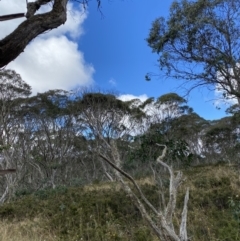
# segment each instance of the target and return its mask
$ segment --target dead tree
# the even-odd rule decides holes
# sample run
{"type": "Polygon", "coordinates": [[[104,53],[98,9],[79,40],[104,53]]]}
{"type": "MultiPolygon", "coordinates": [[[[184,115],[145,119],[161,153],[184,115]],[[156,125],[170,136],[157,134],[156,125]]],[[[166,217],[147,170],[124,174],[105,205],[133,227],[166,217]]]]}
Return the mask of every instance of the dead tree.
{"type": "Polygon", "coordinates": [[[158,163],[167,169],[170,175],[169,193],[169,197],[168,204],[164,206],[159,210],[153,206],[150,202],[145,196],[139,186],[133,178],[129,174],[122,170],[121,166],[121,162],[118,150],[114,141],[107,146],[111,153],[111,157],[109,157],[100,153],[100,157],[104,159],[114,170],[115,175],[117,180],[121,183],[124,190],[139,210],[142,216],[147,222],[157,236],[161,241],[188,241],[187,232],[187,205],[189,197],[189,189],[187,189],[185,196],[183,209],[181,218],[180,227],[178,232],[176,232],[173,223],[173,217],[175,210],[176,206],[177,192],[179,187],[183,179],[182,174],[179,170],[175,176],[173,169],[163,161],[167,150],[167,146],[165,146],[161,156],[158,157],[156,161],[158,163]],[[134,189],[125,181],[123,177],[127,178],[133,185],[134,189]]]}

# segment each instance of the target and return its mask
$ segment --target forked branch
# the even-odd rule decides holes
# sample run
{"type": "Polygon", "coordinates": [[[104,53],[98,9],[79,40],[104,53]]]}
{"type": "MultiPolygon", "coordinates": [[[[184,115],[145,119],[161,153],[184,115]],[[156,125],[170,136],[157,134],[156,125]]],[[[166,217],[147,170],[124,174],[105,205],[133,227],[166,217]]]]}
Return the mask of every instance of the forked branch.
{"type": "Polygon", "coordinates": [[[189,197],[189,190],[188,188],[185,196],[184,205],[183,209],[179,234],[175,232],[172,218],[175,211],[176,205],[177,191],[182,181],[182,173],[178,172],[176,177],[171,167],[163,161],[164,157],[166,156],[167,150],[167,146],[156,144],[159,146],[164,146],[162,153],[156,160],[159,164],[167,168],[169,172],[170,176],[169,193],[169,201],[165,210],[156,211],[158,210],[149,202],[132,176],[122,170],[121,165],[118,163],[120,162],[118,150],[115,143],[113,142],[109,146],[111,154],[113,161],[110,160],[110,158],[100,153],[99,156],[104,160],[115,170],[115,174],[117,178],[122,184],[125,191],[140,211],[142,216],[147,222],[161,241],[188,241],[187,232],[187,205],[189,197]],[[131,188],[128,182],[125,182],[122,177],[126,178],[133,184],[137,191],[140,196],[140,199],[131,188]],[[146,207],[151,208],[149,209],[153,212],[150,214],[146,207]]]}

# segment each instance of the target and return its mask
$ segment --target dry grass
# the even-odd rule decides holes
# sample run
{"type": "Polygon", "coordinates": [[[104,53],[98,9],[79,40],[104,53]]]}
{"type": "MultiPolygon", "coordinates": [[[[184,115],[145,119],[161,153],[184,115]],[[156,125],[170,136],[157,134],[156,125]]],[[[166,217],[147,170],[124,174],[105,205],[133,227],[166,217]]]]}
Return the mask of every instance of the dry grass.
{"type": "Polygon", "coordinates": [[[0,241],[53,241],[57,240],[57,237],[49,231],[50,232],[45,231],[48,229],[44,228],[44,219],[36,218],[33,220],[26,220],[17,222],[1,221],[0,222],[0,241]]]}
{"type": "Polygon", "coordinates": [[[221,166],[210,166],[198,167],[193,169],[189,172],[185,172],[184,176],[186,179],[186,183],[185,181],[184,186],[186,186],[190,187],[190,190],[197,190],[198,188],[194,185],[194,181],[198,179],[203,178],[207,180],[211,179],[220,180],[223,178],[229,178],[231,182],[231,186],[233,190],[236,194],[240,194],[239,186],[240,182],[240,178],[239,171],[235,166],[223,165],[225,166],[219,165],[221,166]]]}
{"type": "MultiPolygon", "coordinates": [[[[71,188],[65,193],[46,194],[48,198],[45,197],[44,200],[29,197],[23,198],[11,206],[2,209],[3,218],[6,217],[5,221],[0,221],[0,241],[43,241],[72,240],[81,240],[82,236],[86,240],[94,241],[99,240],[114,241],[112,240],[156,241],[155,237],[144,223],[136,210],[121,190],[121,185],[116,182],[106,182],[85,186],[84,189],[71,188]],[[31,211],[29,206],[38,199],[40,211],[34,211],[34,216],[32,210],[31,215],[26,215],[21,210],[31,211]],[[9,218],[5,214],[9,212],[9,218]],[[17,223],[17,219],[22,221],[17,223]],[[38,216],[40,212],[42,216],[38,216]]],[[[183,203],[186,187],[190,187],[190,194],[188,218],[188,228],[190,240],[199,241],[210,241],[225,240],[238,241],[240,234],[239,225],[233,217],[232,213],[227,204],[229,197],[240,197],[239,180],[239,172],[236,166],[220,165],[196,167],[183,170],[186,180],[181,187],[179,194],[176,217],[180,217],[182,210],[183,203]]],[[[141,187],[153,204],[158,205],[158,194],[154,185],[153,177],[138,179],[137,182],[141,187]]],[[[162,179],[167,180],[168,175],[164,175],[162,179]]],[[[166,182],[166,189],[169,183],[166,182]]],[[[166,190],[166,197],[169,195],[166,190]]],[[[176,226],[180,225],[176,221],[176,226]]]]}
{"type": "MultiPolygon", "coordinates": [[[[84,190],[87,191],[91,191],[106,190],[110,190],[119,191],[121,188],[121,184],[117,182],[112,182],[108,181],[110,182],[104,182],[97,184],[92,184],[84,186],[84,190]]],[[[145,177],[147,178],[142,178],[138,180],[136,180],[136,183],[139,185],[155,185],[155,182],[153,177],[145,177]]],[[[129,182],[128,180],[127,182],[129,182]]]]}

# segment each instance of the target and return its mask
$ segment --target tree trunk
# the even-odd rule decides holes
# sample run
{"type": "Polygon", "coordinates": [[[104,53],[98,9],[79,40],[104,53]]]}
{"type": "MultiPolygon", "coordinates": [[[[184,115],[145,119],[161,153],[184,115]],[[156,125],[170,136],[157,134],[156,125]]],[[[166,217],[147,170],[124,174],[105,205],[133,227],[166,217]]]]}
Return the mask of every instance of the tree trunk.
{"type": "Polygon", "coordinates": [[[67,4],[68,0],[54,0],[53,9],[49,12],[42,14],[33,15],[40,7],[41,5],[45,4],[51,0],[39,0],[37,1],[28,3],[28,11],[26,15],[27,20],[22,23],[10,34],[0,41],[0,68],[6,66],[10,62],[16,58],[19,54],[23,52],[26,47],[34,38],[43,33],[47,31],[58,27],[66,22],[67,16],[67,4]]]}
{"type": "MultiPolygon", "coordinates": [[[[188,241],[187,230],[187,207],[189,196],[189,189],[187,189],[185,196],[184,205],[182,213],[181,223],[180,227],[179,234],[176,233],[174,227],[172,218],[175,211],[176,205],[177,191],[179,187],[183,180],[181,171],[175,175],[173,169],[165,163],[163,161],[167,150],[167,146],[163,145],[164,149],[161,156],[157,157],[157,163],[161,164],[164,168],[165,166],[169,172],[170,176],[169,193],[169,200],[167,206],[163,210],[159,210],[153,206],[150,202],[145,196],[136,182],[128,173],[124,172],[121,168],[121,162],[118,150],[115,142],[113,140],[108,146],[111,151],[112,158],[111,162],[110,158],[100,153],[99,152],[100,157],[108,163],[114,170],[115,175],[117,180],[121,183],[124,190],[139,210],[142,216],[147,222],[157,236],[159,240],[164,241],[188,241]],[[123,178],[123,177],[127,178],[134,186],[137,191],[138,196],[130,186],[123,178]],[[150,213],[147,209],[151,209],[150,213]]],[[[102,140],[104,141],[104,137],[102,140]]]]}

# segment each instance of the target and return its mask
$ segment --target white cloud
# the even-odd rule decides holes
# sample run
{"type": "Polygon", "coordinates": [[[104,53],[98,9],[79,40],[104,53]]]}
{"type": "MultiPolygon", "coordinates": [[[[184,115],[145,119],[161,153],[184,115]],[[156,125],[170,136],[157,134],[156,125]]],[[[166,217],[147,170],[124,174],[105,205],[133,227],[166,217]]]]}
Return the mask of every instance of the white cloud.
{"type": "MultiPolygon", "coordinates": [[[[0,3],[0,16],[3,15],[18,13],[25,13],[26,11],[26,1],[22,0],[24,1],[16,0],[18,1],[12,0],[1,0],[0,3]]],[[[0,30],[1,28],[0,35],[0,39],[4,38],[6,36],[12,32],[21,22],[25,20],[25,18],[19,18],[14,20],[2,21],[0,23],[0,30]]]]}
{"type": "Polygon", "coordinates": [[[217,88],[216,88],[214,92],[215,97],[216,99],[214,101],[214,105],[219,108],[223,107],[223,106],[225,107],[231,105],[237,104],[238,102],[236,97],[232,97],[228,96],[228,98],[224,98],[224,94],[227,93],[221,89],[217,88]]]}
{"type": "MultiPolygon", "coordinates": [[[[93,83],[93,77],[94,69],[92,65],[85,62],[83,53],[78,48],[77,41],[84,33],[82,25],[87,16],[87,12],[82,9],[79,4],[78,8],[74,8],[72,4],[68,4],[68,14],[66,23],[58,28],[41,35],[31,42],[20,56],[9,64],[7,68],[13,69],[22,76],[23,80],[32,86],[33,93],[46,91],[50,89],[62,89],[69,90],[79,86],[88,86],[93,83]]],[[[25,12],[25,1],[5,0],[0,1],[1,10],[0,15],[21,12],[25,12]],[[4,3],[4,7],[2,10],[2,1],[4,3]]],[[[4,37],[15,29],[19,23],[26,19],[22,18],[20,19],[1,22],[0,23],[4,27],[0,34],[0,38],[4,37]]],[[[47,5],[42,8],[40,12],[45,12],[50,10],[50,6],[47,5]]]]}
{"type": "Polygon", "coordinates": [[[77,50],[77,44],[68,40],[64,35],[60,37],[52,37],[48,39],[37,39],[27,47],[25,53],[21,55],[14,61],[9,64],[8,67],[15,70],[20,73],[23,79],[33,87],[33,93],[46,91],[50,89],[72,89],[77,85],[81,86],[90,84],[93,82],[92,77],[94,69],[91,65],[87,65],[84,60],[83,54],[77,50]]]}
{"type": "Polygon", "coordinates": [[[113,78],[112,78],[109,80],[109,84],[112,86],[116,86],[117,84],[115,79],[113,78]]]}
{"type": "Polygon", "coordinates": [[[119,95],[118,98],[119,99],[123,101],[129,101],[133,99],[138,99],[142,101],[143,102],[148,99],[148,96],[145,94],[137,96],[130,94],[122,94],[124,95],[119,95]]]}
{"type": "Polygon", "coordinates": [[[235,90],[239,88],[238,87],[239,84],[235,77],[235,73],[237,72],[238,74],[240,71],[240,65],[238,62],[235,67],[235,71],[233,71],[233,68],[231,68],[217,72],[217,76],[218,80],[220,83],[216,84],[215,89],[215,95],[217,99],[215,100],[214,104],[219,107],[223,105],[232,105],[238,103],[236,96],[228,94],[227,90],[225,89],[230,90],[229,84],[226,78],[226,75],[229,79],[230,78],[231,85],[235,90]],[[223,87],[224,85],[224,89],[223,87]]]}

